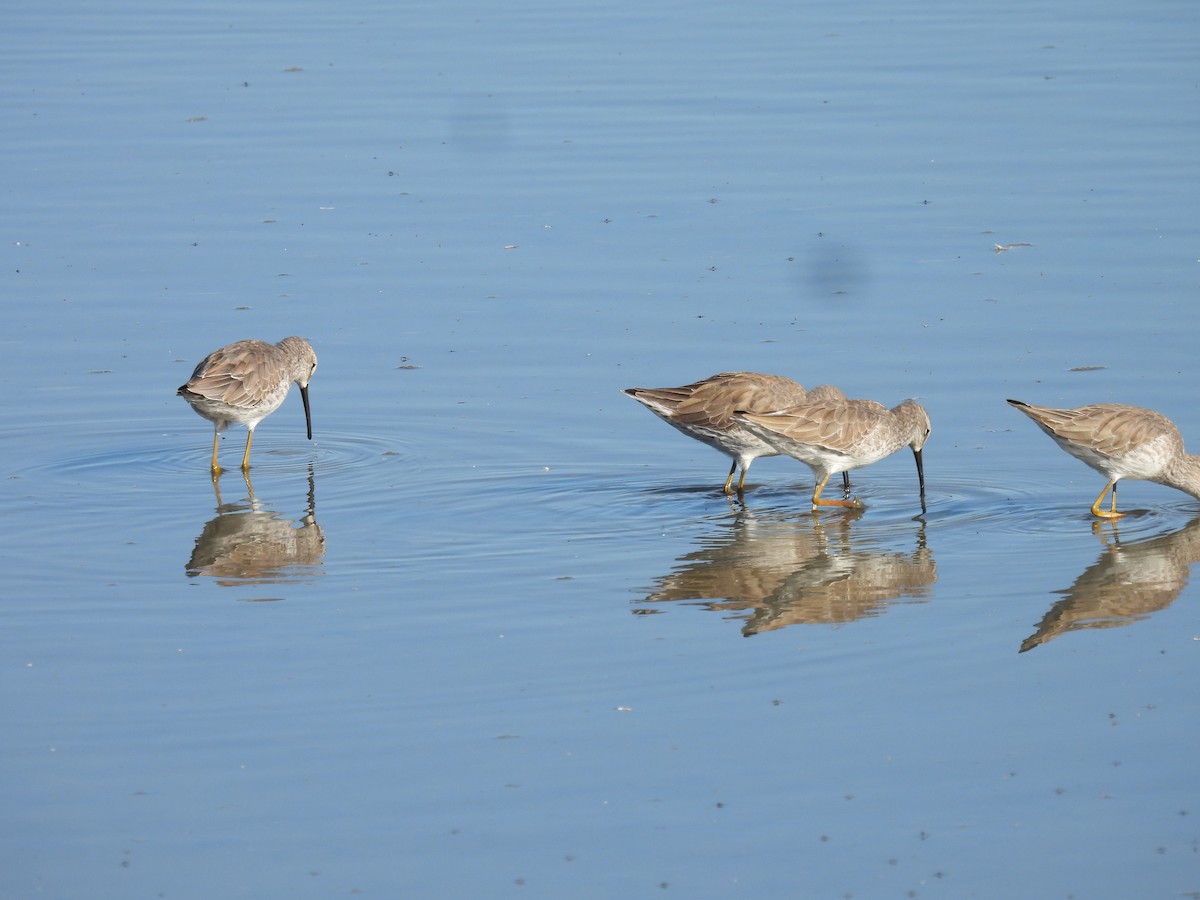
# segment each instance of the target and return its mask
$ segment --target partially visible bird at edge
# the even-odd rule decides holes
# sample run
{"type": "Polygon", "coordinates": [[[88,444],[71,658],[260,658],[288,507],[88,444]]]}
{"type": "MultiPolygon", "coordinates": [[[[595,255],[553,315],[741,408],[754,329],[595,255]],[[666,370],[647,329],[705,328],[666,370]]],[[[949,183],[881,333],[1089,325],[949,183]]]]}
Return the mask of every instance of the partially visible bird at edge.
{"type": "Polygon", "coordinates": [[[1120,404],[1097,404],[1067,409],[1040,407],[1009,398],[1008,403],[1029,417],[1066,452],[1105,476],[1107,483],[1091,507],[1092,514],[1099,519],[1116,520],[1126,515],[1117,511],[1117,482],[1123,478],[1156,482],[1200,498],[1200,456],[1187,453],[1179,430],[1169,418],[1153,410],[1120,404]],[[1103,500],[1111,492],[1109,509],[1102,508],[1103,500]]]}

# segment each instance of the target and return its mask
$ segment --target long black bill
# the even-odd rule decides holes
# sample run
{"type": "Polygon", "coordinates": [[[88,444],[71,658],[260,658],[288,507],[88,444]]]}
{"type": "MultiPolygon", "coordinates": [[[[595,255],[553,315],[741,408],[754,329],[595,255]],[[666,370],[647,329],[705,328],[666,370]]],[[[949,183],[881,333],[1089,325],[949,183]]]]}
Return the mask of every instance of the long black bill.
{"type": "Polygon", "coordinates": [[[921,514],[925,514],[927,510],[925,494],[925,483],[923,471],[923,461],[922,450],[914,449],[914,456],[918,473],[920,489],[921,514]]]}
{"type": "Polygon", "coordinates": [[[306,419],[307,433],[308,440],[312,440],[312,433],[310,407],[307,386],[300,386],[300,390],[306,419]]]}

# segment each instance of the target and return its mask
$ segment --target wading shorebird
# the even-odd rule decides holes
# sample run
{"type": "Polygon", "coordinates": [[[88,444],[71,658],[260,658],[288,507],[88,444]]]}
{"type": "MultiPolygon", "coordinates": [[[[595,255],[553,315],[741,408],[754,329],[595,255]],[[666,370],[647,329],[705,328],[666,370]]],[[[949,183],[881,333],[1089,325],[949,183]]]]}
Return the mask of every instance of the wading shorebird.
{"type": "Polygon", "coordinates": [[[1028,416],[1065,451],[1106,477],[1107,483],[1091,507],[1092,515],[1104,519],[1118,519],[1125,515],[1117,511],[1116,495],[1117,482],[1123,478],[1160,483],[1200,498],[1200,456],[1186,453],[1180,432],[1170,419],[1153,410],[1118,404],[1097,404],[1068,409],[1038,407],[1010,398],[1008,403],[1028,416]],[[1101,509],[1101,503],[1111,490],[1111,504],[1108,510],[1101,509]]]}
{"type": "Polygon", "coordinates": [[[301,337],[288,337],[274,345],[256,340],[239,341],[216,350],[200,361],[187,383],[176,390],[199,415],[214,423],[215,429],[211,469],[214,476],[219,475],[218,453],[220,433],[231,424],[245,425],[249,430],[241,468],[248,471],[251,444],[256,426],[282,405],[293,381],[299,385],[306,421],[308,439],[312,439],[311,419],[307,387],[317,365],[317,357],[311,345],[301,337]]]}
{"type": "Polygon", "coordinates": [[[827,399],[769,413],[736,412],[733,417],[753,434],[772,445],[779,452],[796,458],[810,466],[817,480],[812,499],[813,509],[828,506],[863,508],[859,499],[824,500],[821,495],[830,476],[874,463],[907,445],[913,450],[918,474],[922,514],[926,511],[922,450],[931,431],[930,418],[922,406],[910,399],[891,409],[871,400],[827,399]]]}
{"type": "Polygon", "coordinates": [[[742,494],[749,466],[754,459],[781,454],[774,446],[757,437],[733,419],[733,413],[738,410],[766,413],[821,398],[844,398],[844,394],[833,385],[824,385],[809,391],[793,380],[780,376],[748,372],[728,372],[717,374],[685,386],[668,388],[630,388],[622,392],[639,402],[676,429],[732,458],[732,464],[723,488],[726,494],[732,493],[734,476],[740,464],[741,474],[735,490],[742,494]]]}

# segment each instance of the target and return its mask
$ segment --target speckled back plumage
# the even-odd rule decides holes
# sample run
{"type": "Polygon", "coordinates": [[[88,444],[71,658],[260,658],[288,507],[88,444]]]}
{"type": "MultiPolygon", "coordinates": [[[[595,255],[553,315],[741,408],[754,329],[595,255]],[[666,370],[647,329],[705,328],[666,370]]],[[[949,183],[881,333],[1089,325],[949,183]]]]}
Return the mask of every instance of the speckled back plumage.
{"type": "Polygon", "coordinates": [[[736,427],[731,414],[740,408],[761,411],[780,409],[804,401],[808,395],[801,384],[782,376],[744,372],[729,372],[717,374],[685,386],[665,388],[630,388],[623,392],[645,405],[660,416],[678,427],[687,426],[720,429],[736,427]]]}
{"type": "MultiPolygon", "coordinates": [[[[1125,468],[1120,464],[1151,444],[1159,445],[1167,455],[1183,451],[1183,440],[1176,426],[1165,416],[1153,410],[1119,404],[1094,404],[1071,409],[1044,408],[1009,400],[1010,404],[1030,418],[1067,452],[1106,475],[1125,468]]],[[[1124,472],[1125,477],[1138,477],[1124,472]]]]}
{"type": "Polygon", "coordinates": [[[928,415],[918,403],[909,399],[891,409],[871,400],[825,399],[774,412],[759,414],[744,410],[737,418],[762,439],[773,443],[778,452],[785,453],[803,461],[822,473],[843,471],[872,463],[907,445],[916,450],[922,449],[931,430],[928,415]]]}

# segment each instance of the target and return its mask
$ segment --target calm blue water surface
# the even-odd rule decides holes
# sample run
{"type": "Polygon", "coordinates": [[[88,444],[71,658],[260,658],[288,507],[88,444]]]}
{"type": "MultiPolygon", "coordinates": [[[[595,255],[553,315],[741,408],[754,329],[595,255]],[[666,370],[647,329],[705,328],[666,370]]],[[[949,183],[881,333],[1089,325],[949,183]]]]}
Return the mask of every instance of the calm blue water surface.
{"type": "Polygon", "coordinates": [[[1093,526],[1088,507],[1103,484],[1002,401],[1065,405],[1113,401],[1159,408],[1200,443],[1195,387],[1200,246],[1200,9],[1193,2],[824,4],[302,3],[47,3],[8,10],[1,68],[4,292],[3,573],[0,897],[249,897],[1180,897],[1200,893],[1200,595],[1189,579],[1200,556],[1200,504],[1146,482],[1121,487],[1122,522],[1093,526]],[[925,453],[930,512],[921,520],[907,451],[853,475],[863,513],[809,513],[810,472],[784,457],[755,462],[744,504],[720,493],[728,461],[668,428],[619,393],[622,387],[676,385],[731,368],[778,373],[889,403],[918,396],[935,425],[925,453]],[[257,431],[249,483],[236,468],[245,432],[226,435],[218,494],[206,470],[212,429],[173,394],[204,354],[237,338],[306,335],[319,352],[309,444],[296,396],[257,431]]]}

